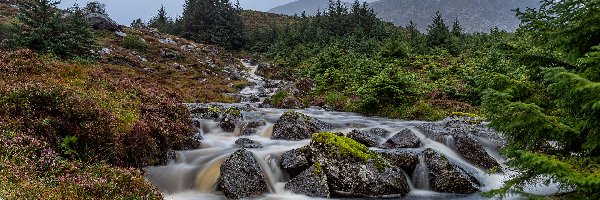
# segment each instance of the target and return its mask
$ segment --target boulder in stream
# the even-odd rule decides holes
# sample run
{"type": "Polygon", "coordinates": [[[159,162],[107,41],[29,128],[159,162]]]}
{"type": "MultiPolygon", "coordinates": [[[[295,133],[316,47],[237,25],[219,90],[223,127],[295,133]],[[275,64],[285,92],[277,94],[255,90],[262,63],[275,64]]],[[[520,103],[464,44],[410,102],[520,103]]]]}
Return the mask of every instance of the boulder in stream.
{"type": "Polygon", "coordinates": [[[410,129],[405,129],[400,132],[396,134],[389,139],[383,144],[382,143],[381,148],[389,149],[400,148],[416,148],[420,147],[421,143],[420,139],[417,137],[415,135],[410,129]]]}
{"type": "Polygon", "coordinates": [[[288,111],[283,114],[278,120],[275,124],[273,128],[273,133],[270,139],[295,140],[301,140],[310,138],[313,133],[320,131],[320,128],[325,127],[325,123],[319,120],[303,114],[296,112],[292,111],[288,111]]]}
{"type": "Polygon", "coordinates": [[[463,170],[458,165],[454,164],[445,156],[431,149],[426,149],[423,153],[425,158],[425,162],[429,170],[429,178],[431,190],[438,192],[466,194],[471,194],[479,191],[478,186],[480,184],[477,179],[463,170]]]}
{"type": "Polygon", "coordinates": [[[326,175],[323,171],[323,169],[313,166],[304,171],[294,178],[289,181],[285,184],[285,189],[293,192],[299,194],[301,194],[312,197],[326,198],[330,198],[330,193],[326,175]]]}
{"type": "Polygon", "coordinates": [[[419,162],[419,158],[417,153],[407,151],[397,150],[380,150],[376,152],[378,152],[386,158],[393,164],[402,168],[403,169],[407,172],[413,171],[418,164],[419,162]]]}
{"type": "Polygon", "coordinates": [[[377,136],[383,138],[387,138],[390,133],[388,130],[381,128],[374,128],[367,130],[367,133],[371,135],[377,136]]]}
{"type": "Polygon", "coordinates": [[[348,133],[347,137],[356,141],[368,147],[374,147],[379,145],[379,138],[375,136],[369,134],[365,132],[361,131],[355,129],[348,133]]]}
{"type": "Polygon", "coordinates": [[[235,129],[236,125],[240,120],[241,122],[242,117],[240,109],[235,107],[231,107],[224,110],[220,122],[220,127],[226,132],[233,132],[235,129]]]}
{"type": "Polygon", "coordinates": [[[238,199],[258,196],[268,192],[268,186],[262,171],[253,154],[249,151],[243,148],[234,153],[221,164],[220,171],[220,176],[218,185],[218,189],[222,191],[228,199],[238,199]]]}
{"type": "MultiPolygon", "coordinates": [[[[495,138],[491,132],[481,133],[477,130],[485,130],[477,125],[473,125],[474,122],[467,120],[467,118],[461,118],[455,117],[453,118],[448,118],[441,122],[424,124],[416,127],[429,138],[446,145],[457,152],[468,161],[484,169],[502,171],[501,167],[497,161],[491,156],[487,152],[481,143],[475,139],[476,135],[486,135],[492,139],[495,138]]],[[[489,129],[485,129],[486,130],[491,131],[489,129]]]]}
{"type": "Polygon", "coordinates": [[[262,148],[263,146],[259,143],[255,141],[248,138],[240,138],[235,141],[235,143],[236,145],[241,148],[262,148]]]}
{"type": "Polygon", "coordinates": [[[404,171],[400,168],[394,165],[380,154],[370,150],[365,146],[349,138],[335,135],[334,133],[322,132],[313,135],[310,147],[312,154],[313,167],[321,168],[326,173],[330,191],[335,192],[339,195],[353,197],[378,197],[392,195],[403,195],[409,192],[410,190],[404,171]]]}
{"type": "Polygon", "coordinates": [[[312,163],[309,153],[310,149],[306,147],[302,147],[304,148],[295,149],[285,152],[282,156],[280,165],[283,170],[289,174],[291,178],[296,176],[303,171],[310,167],[312,163]]]}

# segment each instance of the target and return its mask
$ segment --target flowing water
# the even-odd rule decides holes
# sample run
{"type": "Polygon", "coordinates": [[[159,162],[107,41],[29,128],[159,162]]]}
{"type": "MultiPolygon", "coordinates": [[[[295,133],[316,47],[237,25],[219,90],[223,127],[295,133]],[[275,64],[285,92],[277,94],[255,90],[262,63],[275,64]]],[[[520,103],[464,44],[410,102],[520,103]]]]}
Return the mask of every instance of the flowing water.
{"type": "MultiPolygon", "coordinates": [[[[235,134],[225,132],[220,128],[218,123],[212,120],[198,119],[202,123],[199,131],[203,137],[201,149],[176,152],[176,157],[169,165],[149,167],[146,168],[146,177],[158,187],[165,195],[166,199],[226,199],[216,188],[220,172],[220,166],[228,156],[237,150],[235,142],[240,137],[238,127],[235,134]]],[[[446,138],[443,144],[427,138],[414,127],[427,122],[368,117],[353,113],[325,111],[319,108],[308,108],[297,111],[331,124],[335,127],[332,131],[347,133],[354,129],[365,130],[372,128],[382,128],[391,132],[390,137],[406,128],[411,129],[421,140],[424,145],[411,151],[421,152],[426,148],[431,148],[442,153],[451,160],[474,175],[484,185],[480,189],[484,191],[499,187],[505,175],[501,174],[490,174],[466,161],[454,151],[454,143],[453,138],[446,138]]],[[[243,137],[251,139],[261,144],[264,148],[246,149],[253,153],[267,179],[269,189],[269,193],[258,199],[312,199],[306,196],[298,195],[284,189],[284,183],[290,179],[279,167],[280,158],[284,152],[307,145],[309,140],[296,141],[274,140],[269,139],[273,131],[273,125],[286,110],[269,108],[258,108],[258,103],[245,102],[237,104],[218,104],[228,107],[232,106],[243,107],[250,105],[251,109],[242,111],[245,120],[254,120],[261,119],[267,121],[266,125],[258,128],[257,134],[243,137]]],[[[419,164],[413,172],[406,172],[412,176],[411,193],[401,199],[482,199],[479,194],[466,195],[446,194],[429,191],[428,170],[421,155],[419,164]]],[[[265,92],[265,80],[254,74],[256,67],[244,62],[245,66],[249,68],[250,73],[247,77],[254,85],[242,90],[241,95],[246,97],[254,95],[258,96],[265,92]]],[[[490,154],[500,160],[498,152],[482,138],[478,138],[490,154]]],[[[273,94],[272,90],[266,92],[273,94]]]]}

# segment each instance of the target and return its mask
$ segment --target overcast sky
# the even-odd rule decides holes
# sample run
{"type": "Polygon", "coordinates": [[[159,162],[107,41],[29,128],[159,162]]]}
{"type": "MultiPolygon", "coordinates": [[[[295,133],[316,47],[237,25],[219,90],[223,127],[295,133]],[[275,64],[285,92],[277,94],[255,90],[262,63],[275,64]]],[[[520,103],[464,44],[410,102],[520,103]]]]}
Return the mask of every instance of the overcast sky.
{"type": "MultiPolygon", "coordinates": [[[[106,4],[106,9],[111,18],[117,22],[124,25],[129,25],[134,19],[141,18],[146,22],[154,15],[163,3],[169,15],[173,18],[182,14],[182,6],[185,0],[97,0],[100,2],[106,4]]],[[[240,0],[240,5],[245,9],[264,11],[268,11],[269,9],[295,1],[296,0],[240,0]]],[[[77,1],[80,6],[83,6],[91,0],[62,0],[60,7],[65,8],[72,6],[77,1]]],[[[373,0],[366,0],[372,3],[373,0]]]]}

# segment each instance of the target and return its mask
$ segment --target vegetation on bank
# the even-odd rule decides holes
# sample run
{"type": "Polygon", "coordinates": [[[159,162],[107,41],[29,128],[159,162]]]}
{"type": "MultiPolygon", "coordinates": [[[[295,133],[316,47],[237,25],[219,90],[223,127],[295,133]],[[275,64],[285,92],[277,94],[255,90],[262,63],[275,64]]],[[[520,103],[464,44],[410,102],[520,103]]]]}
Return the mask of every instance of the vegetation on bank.
{"type": "Polygon", "coordinates": [[[79,199],[85,198],[116,199],[162,199],[160,192],[143,177],[142,166],[165,164],[171,151],[198,148],[200,144],[192,129],[189,112],[180,102],[231,102],[236,100],[224,94],[237,91],[236,85],[245,85],[246,81],[226,79],[229,70],[237,70],[237,59],[215,46],[205,45],[146,29],[122,28],[124,37],[102,30],[93,30],[85,19],[83,13],[100,11],[89,10],[104,7],[95,1],[84,8],[57,9],[54,1],[39,0],[35,1],[11,1],[16,7],[0,2],[0,115],[0,197],[11,199],[79,199]],[[173,43],[160,42],[169,37],[173,43]]]}

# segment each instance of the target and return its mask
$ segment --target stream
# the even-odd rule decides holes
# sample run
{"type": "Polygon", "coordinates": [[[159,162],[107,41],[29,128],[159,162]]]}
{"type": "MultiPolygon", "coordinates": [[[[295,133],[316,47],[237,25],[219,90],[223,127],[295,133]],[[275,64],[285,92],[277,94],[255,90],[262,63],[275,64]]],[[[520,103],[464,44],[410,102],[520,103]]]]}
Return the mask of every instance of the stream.
{"type": "MultiPolygon", "coordinates": [[[[254,155],[267,180],[268,192],[256,199],[317,199],[311,197],[300,195],[284,189],[285,183],[290,179],[289,175],[280,168],[280,160],[283,154],[287,151],[308,145],[310,140],[291,141],[269,139],[273,133],[273,127],[281,115],[288,110],[271,108],[259,108],[259,104],[268,96],[274,93],[274,89],[264,88],[269,81],[255,75],[258,66],[243,62],[250,72],[244,76],[255,84],[240,91],[243,103],[231,104],[212,104],[217,106],[246,108],[241,111],[244,121],[263,120],[267,123],[256,128],[256,134],[241,136],[240,127],[236,127],[233,133],[225,131],[219,126],[219,122],[211,119],[195,119],[200,125],[198,131],[203,137],[201,148],[194,150],[177,152],[175,157],[167,166],[154,166],[145,168],[146,177],[165,194],[165,199],[226,199],[222,192],[217,190],[220,173],[220,166],[227,158],[239,148],[234,142],[241,137],[250,139],[260,144],[264,148],[248,148],[254,155]],[[260,101],[249,101],[260,97],[260,101]]],[[[440,142],[430,139],[416,127],[428,122],[367,117],[354,113],[327,111],[316,107],[306,109],[294,110],[333,125],[331,132],[341,132],[346,134],[355,129],[362,130],[368,130],[374,128],[382,128],[392,133],[381,139],[380,144],[404,129],[410,129],[421,141],[422,145],[418,148],[407,149],[408,151],[421,152],[428,148],[442,153],[449,159],[473,175],[481,184],[479,191],[488,191],[501,186],[503,179],[511,172],[499,173],[491,173],[469,162],[455,151],[454,138],[448,137],[440,142]]],[[[419,163],[412,172],[407,171],[411,191],[400,199],[485,199],[478,193],[464,195],[464,194],[441,193],[431,191],[430,187],[428,168],[425,164],[422,154],[419,158],[419,163]]],[[[479,138],[487,153],[499,162],[502,166],[503,160],[494,146],[484,139],[479,138]]],[[[373,146],[371,150],[380,150],[373,146]]],[[[189,108],[196,104],[188,104],[189,108]]],[[[390,199],[399,199],[397,196],[390,199]]]]}

